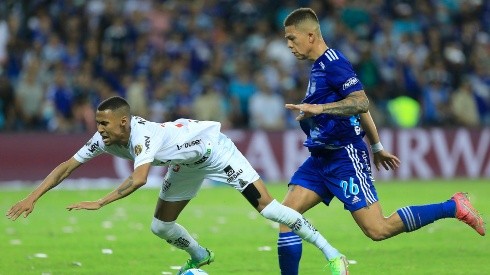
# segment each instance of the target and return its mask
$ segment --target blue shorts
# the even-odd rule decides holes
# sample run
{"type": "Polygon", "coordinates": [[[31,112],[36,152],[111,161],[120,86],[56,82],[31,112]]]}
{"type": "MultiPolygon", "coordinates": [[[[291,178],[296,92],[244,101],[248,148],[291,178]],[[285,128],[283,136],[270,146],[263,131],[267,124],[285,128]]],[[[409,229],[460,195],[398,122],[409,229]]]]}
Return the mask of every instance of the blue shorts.
{"type": "Polygon", "coordinates": [[[323,198],[323,202],[328,206],[335,195],[344,205],[344,208],[352,212],[372,204],[378,200],[377,194],[373,184],[374,180],[371,171],[370,159],[365,142],[359,142],[355,144],[349,144],[343,148],[331,150],[322,150],[322,152],[312,152],[312,154],[299,168],[294,174],[291,179],[290,184],[298,185],[313,191],[323,198]]]}

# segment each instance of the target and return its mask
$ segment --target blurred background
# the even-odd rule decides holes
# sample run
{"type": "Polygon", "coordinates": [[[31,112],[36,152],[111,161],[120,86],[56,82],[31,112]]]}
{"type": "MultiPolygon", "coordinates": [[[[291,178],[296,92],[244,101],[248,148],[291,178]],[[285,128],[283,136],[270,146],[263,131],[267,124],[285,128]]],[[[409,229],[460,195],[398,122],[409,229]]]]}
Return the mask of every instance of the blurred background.
{"type": "MultiPolygon", "coordinates": [[[[351,0],[205,0],[185,1],[141,0],[5,0],[0,2],[0,169],[0,181],[42,179],[59,162],[71,157],[96,130],[94,111],[101,100],[114,95],[123,96],[130,102],[134,114],[155,121],[166,121],[183,117],[220,121],[226,131],[266,180],[286,180],[307,154],[301,144],[305,136],[298,128],[294,113],[285,110],[284,103],[300,103],[305,93],[312,62],[296,60],[287,47],[282,24],[285,17],[295,8],[306,6],[316,10],[326,44],[344,53],[352,63],[371,101],[370,110],[379,129],[384,146],[402,159],[402,166],[398,171],[377,173],[381,179],[434,178],[490,178],[490,1],[478,0],[351,0]]],[[[132,166],[107,157],[76,177],[124,177],[132,166]]]]}

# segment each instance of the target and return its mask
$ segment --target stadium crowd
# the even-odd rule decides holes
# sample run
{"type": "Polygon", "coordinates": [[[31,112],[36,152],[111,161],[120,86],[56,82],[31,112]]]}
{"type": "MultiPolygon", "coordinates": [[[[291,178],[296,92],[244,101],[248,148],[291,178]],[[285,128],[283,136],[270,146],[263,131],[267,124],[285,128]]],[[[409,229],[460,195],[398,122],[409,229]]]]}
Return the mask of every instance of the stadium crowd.
{"type": "Polygon", "coordinates": [[[154,121],[172,120],[182,117],[221,121],[226,128],[246,128],[272,130],[296,128],[295,115],[284,108],[284,103],[296,103],[302,100],[308,83],[307,76],[312,63],[298,62],[287,47],[282,24],[289,12],[300,6],[311,6],[317,13],[327,45],[343,52],[352,63],[371,100],[371,112],[378,127],[449,126],[484,127],[490,124],[490,1],[482,0],[351,0],[202,0],[188,1],[166,0],[34,0],[30,1],[0,1],[0,131],[37,131],[72,132],[95,131],[93,112],[100,101],[112,95],[120,95],[126,98],[136,114],[154,121]]]}

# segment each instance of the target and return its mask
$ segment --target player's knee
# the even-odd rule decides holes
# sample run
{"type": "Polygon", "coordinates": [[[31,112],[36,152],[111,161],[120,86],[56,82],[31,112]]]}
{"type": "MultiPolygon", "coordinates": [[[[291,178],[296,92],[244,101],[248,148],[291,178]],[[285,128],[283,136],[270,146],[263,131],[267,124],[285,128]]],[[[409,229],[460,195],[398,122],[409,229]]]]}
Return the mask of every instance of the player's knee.
{"type": "Polygon", "coordinates": [[[386,239],[390,237],[389,232],[381,227],[374,227],[372,228],[364,228],[363,230],[364,234],[372,240],[375,241],[381,241],[386,239]]]}
{"type": "Polygon", "coordinates": [[[151,225],[151,230],[154,234],[163,239],[168,239],[174,230],[175,222],[164,222],[155,218],[153,218],[151,225]]]}

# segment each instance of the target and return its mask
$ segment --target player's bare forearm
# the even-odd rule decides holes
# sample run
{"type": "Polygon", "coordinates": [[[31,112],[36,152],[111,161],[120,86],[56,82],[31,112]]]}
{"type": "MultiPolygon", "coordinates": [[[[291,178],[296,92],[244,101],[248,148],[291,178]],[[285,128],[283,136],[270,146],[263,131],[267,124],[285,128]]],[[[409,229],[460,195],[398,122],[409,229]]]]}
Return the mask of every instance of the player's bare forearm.
{"type": "Polygon", "coordinates": [[[51,172],[42,182],[29,196],[35,200],[36,200],[40,197],[45,193],[58,185],[71,174],[71,170],[70,172],[65,164],[66,163],[62,163],[51,172]]]}
{"type": "Polygon", "coordinates": [[[331,115],[348,116],[360,114],[368,112],[369,102],[368,98],[363,91],[358,91],[350,94],[345,98],[339,101],[330,103],[322,104],[322,113],[331,114],[331,115]]]}
{"type": "Polygon", "coordinates": [[[82,164],[72,158],[58,165],[43,181],[40,185],[25,198],[15,204],[7,211],[6,216],[12,220],[16,220],[20,215],[24,214],[24,217],[26,217],[33,211],[36,201],[45,193],[59,184],[67,177],[71,174],[71,172],[82,164]]]}
{"type": "Polygon", "coordinates": [[[125,197],[133,192],[143,185],[138,185],[134,184],[133,176],[131,176],[123,182],[117,189],[108,194],[103,198],[96,201],[85,201],[69,205],[67,208],[69,211],[74,210],[83,210],[81,209],[90,210],[97,210],[101,208],[101,207],[119,199],[125,197]]]}
{"type": "Polygon", "coordinates": [[[135,191],[145,184],[146,184],[148,173],[149,173],[150,163],[146,163],[136,168],[132,175],[131,175],[116,189],[103,198],[102,198],[97,201],[101,207],[110,203],[114,201],[118,200],[127,196],[135,191]]]}
{"type": "Polygon", "coordinates": [[[116,189],[102,198],[97,201],[99,203],[100,207],[104,206],[112,202],[120,199],[125,197],[129,195],[135,191],[139,188],[145,184],[143,183],[135,183],[134,178],[133,180],[133,175],[131,175],[116,189]]]}
{"type": "Polygon", "coordinates": [[[369,110],[368,112],[360,114],[360,120],[361,126],[365,132],[370,144],[372,145],[377,143],[380,142],[379,134],[378,134],[376,126],[371,116],[369,110]]]}
{"type": "Polygon", "coordinates": [[[300,120],[320,114],[324,113],[327,114],[341,116],[348,116],[360,114],[367,112],[369,105],[369,101],[363,90],[357,91],[350,94],[345,98],[339,101],[330,103],[320,104],[310,104],[306,103],[300,104],[285,104],[285,108],[292,110],[297,110],[301,112],[296,118],[296,120],[300,120]]]}

